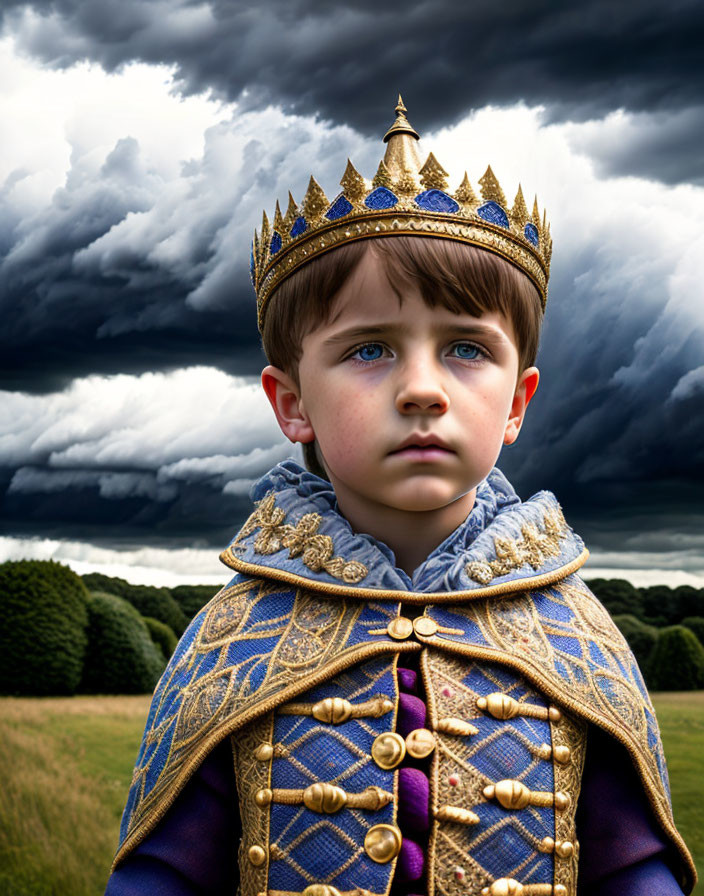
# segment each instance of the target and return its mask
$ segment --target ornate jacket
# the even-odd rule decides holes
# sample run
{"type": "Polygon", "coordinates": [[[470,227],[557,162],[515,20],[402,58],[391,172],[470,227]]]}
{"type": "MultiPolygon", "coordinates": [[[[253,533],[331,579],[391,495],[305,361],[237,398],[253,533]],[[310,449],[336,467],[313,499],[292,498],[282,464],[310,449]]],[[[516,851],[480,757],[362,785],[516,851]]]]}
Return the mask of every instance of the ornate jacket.
{"type": "Polygon", "coordinates": [[[410,577],[396,567],[391,550],[371,537],[354,532],[338,511],[331,486],[288,460],[274,469],[255,486],[256,509],[221,558],[237,574],[191,622],[155,691],[123,818],[116,866],[152,831],[211,748],[230,736],[243,824],[240,859],[241,896],[386,896],[403,839],[398,826],[398,768],[406,756],[429,757],[431,826],[427,867],[428,896],[574,896],[579,848],[574,829],[588,722],[601,728],[625,747],[635,766],[657,822],[679,856],[681,885],[688,890],[695,877],[692,861],[672,819],[666,768],[655,715],[635,660],[611,618],[576,573],[588,556],[583,544],[566,523],[554,495],[542,491],[523,504],[498,469],[480,485],[471,515],[410,577]],[[396,664],[406,654],[417,654],[428,706],[428,725],[403,737],[394,730],[399,700],[396,664]]]}

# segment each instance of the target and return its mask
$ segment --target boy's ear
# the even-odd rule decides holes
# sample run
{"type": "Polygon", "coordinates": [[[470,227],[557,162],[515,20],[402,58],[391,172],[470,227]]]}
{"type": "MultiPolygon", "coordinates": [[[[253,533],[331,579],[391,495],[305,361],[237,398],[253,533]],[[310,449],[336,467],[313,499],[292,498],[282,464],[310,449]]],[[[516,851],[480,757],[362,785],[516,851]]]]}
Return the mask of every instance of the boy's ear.
{"type": "Polygon", "coordinates": [[[507,445],[514,443],[518,437],[528,405],[537,390],[539,379],[539,370],[535,367],[529,367],[524,370],[518,380],[505,430],[503,442],[507,445]]]}
{"type": "Polygon", "coordinates": [[[270,364],[262,370],[261,379],[262,385],[274,412],[278,423],[284,435],[292,442],[309,443],[316,438],[310,422],[302,407],[300,399],[300,390],[291,376],[270,364]]]}

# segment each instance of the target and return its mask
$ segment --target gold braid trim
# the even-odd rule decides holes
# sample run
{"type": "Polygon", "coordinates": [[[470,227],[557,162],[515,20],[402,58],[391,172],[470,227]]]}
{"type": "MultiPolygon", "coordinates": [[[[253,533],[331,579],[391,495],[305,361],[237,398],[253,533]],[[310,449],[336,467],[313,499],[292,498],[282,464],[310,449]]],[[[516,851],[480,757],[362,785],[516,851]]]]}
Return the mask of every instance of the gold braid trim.
{"type": "Polygon", "coordinates": [[[521,527],[522,537],[519,541],[503,537],[496,537],[494,541],[496,556],[495,560],[487,562],[476,561],[466,564],[465,571],[470,578],[484,585],[489,584],[493,579],[529,565],[536,570],[541,567],[545,560],[560,555],[560,541],[568,528],[561,509],[545,512],[542,532],[532,523],[526,523],[521,527]]]}
{"type": "Polygon", "coordinates": [[[285,511],[275,505],[275,495],[271,493],[258,503],[238,535],[233,547],[256,529],[260,530],[253,542],[254,551],[267,556],[288,547],[290,559],[302,555],[302,562],[314,572],[324,571],[335,578],[341,579],[348,584],[355,584],[366,577],[369,569],[360,561],[345,561],[341,556],[334,557],[334,545],[331,537],[317,532],[323,517],[317,513],[308,513],[302,516],[295,526],[285,523],[285,511]]]}

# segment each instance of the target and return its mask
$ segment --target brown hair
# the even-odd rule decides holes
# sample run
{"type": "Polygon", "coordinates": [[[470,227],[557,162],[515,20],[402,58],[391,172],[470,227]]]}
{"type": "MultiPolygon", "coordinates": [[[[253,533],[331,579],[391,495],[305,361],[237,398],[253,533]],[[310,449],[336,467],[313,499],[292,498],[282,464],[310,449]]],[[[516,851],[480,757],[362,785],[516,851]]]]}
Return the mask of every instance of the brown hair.
{"type": "Polygon", "coordinates": [[[417,284],[424,302],[430,307],[442,306],[455,313],[467,313],[476,316],[493,311],[502,312],[513,324],[519,355],[519,373],[534,363],[537,352],[543,314],[538,292],[526,275],[510,263],[488,251],[455,241],[435,238],[398,235],[354,242],[330,251],[309,262],[282,283],[268,301],[262,331],[263,348],[271,364],[285,371],[297,381],[303,340],[306,335],[329,320],[335,297],[364,255],[372,247],[386,265],[391,283],[410,282],[417,284]]]}

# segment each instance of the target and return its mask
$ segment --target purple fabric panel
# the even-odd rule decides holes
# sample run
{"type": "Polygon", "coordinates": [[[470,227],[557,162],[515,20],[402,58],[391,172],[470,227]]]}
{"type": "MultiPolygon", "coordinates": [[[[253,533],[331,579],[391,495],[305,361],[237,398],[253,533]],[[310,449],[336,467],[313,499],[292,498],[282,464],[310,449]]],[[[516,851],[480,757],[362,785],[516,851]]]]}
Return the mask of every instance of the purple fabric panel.
{"type": "Polygon", "coordinates": [[[402,821],[402,824],[412,831],[428,831],[430,827],[429,818],[429,779],[421,770],[414,768],[400,767],[399,772],[399,817],[402,821]]]}
{"type": "Polygon", "coordinates": [[[415,670],[401,667],[397,667],[397,672],[398,682],[401,690],[407,693],[417,693],[417,673],[415,670]]]}
{"type": "Polygon", "coordinates": [[[425,727],[426,723],[426,705],[424,701],[418,697],[411,694],[401,692],[399,695],[399,707],[397,723],[397,731],[405,738],[413,729],[425,727]]]}
{"type": "Polygon", "coordinates": [[[418,843],[406,836],[405,836],[398,856],[397,865],[395,870],[394,883],[405,883],[418,881],[423,877],[425,864],[424,849],[418,843]]]}
{"type": "Polygon", "coordinates": [[[664,876],[669,876],[669,889],[647,888],[647,892],[667,895],[683,893],[664,861],[669,845],[654,818],[638,775],[624,748],[601,730],[590,725],[582,787],[577,809],[577,835],[580,843],[579,896],[614,893],[624,896],[646,893],[642,882],[651,868],[658,881],[664,876]],[[626,885],[629,875],[633,875],[633,884],[627,889],[617,888],[626,885]],[[611,889],[612,880],[621,882],[615,889],[611,889]]]}
{"type": "Polygon", "coordinates": [[[676,882],[671,870],[661,858],[653,857],[616,873],[586,888],[579,888],[579,896],[682,896],[683,891],[676,882]]]}
{"type": "Polygon", "coordinates": [[[237,863],[237,848],[240,837],[240,825],[230,743],[226,740],[212,751],[186,785],[165,817],[151,833],[112,874],[107,885],[106,896],[194,896],[203,892],[235,892],[238,878],[237,863]]]}

